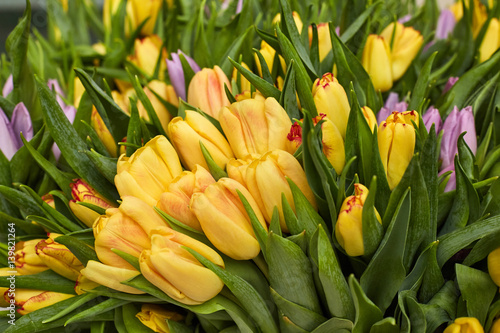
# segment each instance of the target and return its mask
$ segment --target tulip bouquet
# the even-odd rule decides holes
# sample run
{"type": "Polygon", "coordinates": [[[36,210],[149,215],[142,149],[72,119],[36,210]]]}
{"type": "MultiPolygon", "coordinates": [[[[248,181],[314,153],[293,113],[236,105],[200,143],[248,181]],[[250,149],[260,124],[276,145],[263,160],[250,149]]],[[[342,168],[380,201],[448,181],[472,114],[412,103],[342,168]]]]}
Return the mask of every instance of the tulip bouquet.
{"type": "Polygon", "coordinates": [[[316,332],[500,332],[500,123],[498,114],[500,95],[500,3],[495,1],[461,0],[441,10],[435,0],[416,1],[316,0],[105,0],[102,11],[89,0],[47,0],[48,36],[31,27],[31,8],[28,0],[25,13],[6,41],[7,54],[0,58],[0,215],[0,328],[6,332],[316,332]]]}

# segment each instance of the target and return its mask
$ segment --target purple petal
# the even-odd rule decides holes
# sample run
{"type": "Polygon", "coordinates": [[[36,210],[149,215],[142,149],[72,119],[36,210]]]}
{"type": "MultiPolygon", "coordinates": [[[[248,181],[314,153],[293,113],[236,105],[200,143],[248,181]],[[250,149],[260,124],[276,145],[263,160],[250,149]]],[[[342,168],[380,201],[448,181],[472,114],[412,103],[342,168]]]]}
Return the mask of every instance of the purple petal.
{"type": "Polygon", "coordinates": [[[18,148],[22,146],[22,142],[19,135],[22,132],[26,140],[29,141],[33,138],[33,129],[31,120],[30,115],[23,102],[17,104],[13,111],[11,123],[14,133],[18,142],[18,148]]]}
{"type": "Polygon", "coordinates": [[[399,103],[399,95],[396,93],[391,92],[388,97],[385,103],[384,107],[388,108],[390,112],[391,114],[394,109],[395,111],[396,104],[399,103]]]}
{"type": "Polygon", "coordinates": [[[409,13],[408,15],[406,15],[404,16],[399,19],[398,20],[399,23],[403,24],[409,21],[412,17],[409,13]]]}
{"type": "Polygon", "coordinates": [[[55,144],[53,144],[51,149],[55,157],[56,161],[58,161],[60,157],[61,153],[60,149],[58,148],[57,144],[53,143],[55,144]]]}
{"type": "Polygon", "coordinates": [[[462,134],[460,133],[467,132],[463,138],[475,156],[477,149],[477,140],[475,127],[474,116],[472,110],[472,106],[468,106],[459,112],[458,121],[458,129],[457,133],[462,134]]]}
{"type": "Polygon", "coordinates": [[[199,72],[201,69],[197,63],[196,63],[194,59],[190,57],[180,50],[178,50],[178,53],[182,53],[186,59],[192,69],[195,73],[199,72]]]}
{"type": "Polygon", "coordinates": [[[459,77],[450,77],[447,82],[442,92],[442,94],[444,94],[452,88],[454,84],[458,81],[459,77]]]}
{"type": "Polygon", "coordinates": [[[166,60],[167,64],[167,67],[170,79],[171,82],[177,95],[184,100],[186,99],[185,80],[181,61],[177,53],[171,53],[172,60],[166,60]]]}
{"type": "Polygon", "coordinates": [[[447,167],[441,171],[439,172],[438,177],[449,171],[453,171],[452,172],[449,177],[448,181],[445,187],[444,192],[448,192],[456,189],[456,180],[455,167],[454,162],[447,167]]]}
{"type": "Polygon", "coordinates": [[[441,128],[442,124],[442,120],[440,114],[438,110],[432,106],[431,106],[422,117],[423,119],[424,124],[428,132],[429,131],[430,131],[432,124],[435,124],[435,128],[436,134],[438,133],[441,128]]]}
{"type": "Polygon", "coordinates": [[[56,92],[56,100],[63,110],[66,106],[66,104],[63,99],[65,96],[65,95],[61,87],[56,79],[49,79],[47,84],[49,88],[50,89],[56,92]]]}
{"type": "Polygon", "coordinates": [[[447,167],[451,164],[453,164],[454,158],[457,152],[457,142],[459,134],[458,129],[458,108],[455,106],[451,113],[447,117],[444,122],[442,129],[443,133],[441,144],[440,157],[442,160],[442,169],[447,167]]]}
{"type": "Polygon", "coordinates": [[[402,112],[407,111],[408,105],[407,103],[403,101],[399,102],[399,95],[396,93],[391,92],[386,100],[384,107],[382,107],[377,115],[377,120],[379,124],[384,121],[385,121],[387,117],[395,111],[400,112],[402,112]]]}
{"type": "Polygon", "coordinates": [[[3,97],[7,97],[13,90],[14,86],[13,81],[13,75],[11,74],[6,81],[3,88],[2,93],[3,97]]]}
{"type": "Polygon", "coordinates": [[[377,120],[378,124],[380,124],[387,119],[392,112],[391,112],[389,108],[383,107],[382,107],[377,115],[377,120]]]}
{"type": "Polygon", "coordinates": [[[453,32],[453,30],[456,24],[456,20],[454,15],[451,11],[444,9],[446,10],[442,10],[438,19],[436,31],[435,36],[436,39],[446,39],[451,32],[453,32]]]}
{"type": "Polygon", "coordinates": [[[72,125],[76,116],[77,110],[76,108],[70,105],[65,105],[62,109],[67,118],[70,122],[72,125]]]}
{"type": "Polygon", "coordinates": [[[392,111],[403,112],[407,111],[408,109],[408,103],[407,103],[403,101],[398,103],[397,103],[392,111]]]}
{"type": "Polygon", "coordinates": [[[5,114],[0,107],[0,149],[9,161],[15,153],[19,147],[13,130],[8,118],[5,114]]]}
{"type": "Polygon", "coordinates": [[[236,14],[240,13],[242,11],[243,1],[244,0],[238,0],[238,3],[236,9],[236,14]]]}

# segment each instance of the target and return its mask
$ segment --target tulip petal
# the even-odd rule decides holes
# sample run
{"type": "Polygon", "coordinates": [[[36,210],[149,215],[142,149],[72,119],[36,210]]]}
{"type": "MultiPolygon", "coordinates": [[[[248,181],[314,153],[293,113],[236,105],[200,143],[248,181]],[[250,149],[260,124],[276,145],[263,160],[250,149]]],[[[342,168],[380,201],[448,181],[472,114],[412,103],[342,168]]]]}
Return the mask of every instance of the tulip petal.
{"type": "Polygon", "coordinates": [[[2,96],[5,98],[12,92],[14,88],[13,80],[13,76],[14,75],[10,74],[6,81],[2,90],[2,96]]]}
{"type": "Polygon", "coordinates": [[[120,283],[127,280],[128,280],[140,274],[137,270],[134,270],[109,266],[96,261],[90,260],[87,264],[87,266],[79,272],[88,279],[107,287],[130,294],[144,294],[144,292],[132,287],[120,283]]]}
{"type": "Polygon", "coordinates": [[[18,147],[22,147],[22,142],[19,133],[22,132],[26,140],[29,141],[33,138],[33,129],[31,120],[30,115],[25,105],[21,102],[16,105],[13,111],[11,122],[14,133],[16,136],[16,140],[18,140],[18,147]]]}
{"type": "Polygon", "coordinates": [[[0,149],[7,159],[9,160],[12,158],[19,148],[17,140],[9,120],[1,108],[0,110],[0,149]]]}

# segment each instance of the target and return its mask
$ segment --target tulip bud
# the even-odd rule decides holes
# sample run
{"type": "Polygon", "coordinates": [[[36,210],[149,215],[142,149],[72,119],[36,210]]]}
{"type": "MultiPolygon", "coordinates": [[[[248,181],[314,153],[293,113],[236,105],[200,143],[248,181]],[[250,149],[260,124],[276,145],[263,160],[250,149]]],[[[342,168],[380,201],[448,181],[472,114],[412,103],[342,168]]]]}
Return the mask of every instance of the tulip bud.
{"type": "Polygon", "coordinates": [[[392,67],[391,52],[388,44],[384,37],[370,34],[367,39],[366,43],[363,50],[362,59],[362,64],[364,68],[369,75],[376,91],[384,92],[390,89],[393,84],[392,67]]]}
{"type": "Polygon", "coordinates": [[[109,130],[106,126],[103,120],[99,114],[95,106],[93,106],[91,116],[91,125],[96,132],[99,139],[104,145],[109,154],[113,157],[117,157],[117,145],[114,139],[109,130]]]}
{"type": "Polygon", "coordinates": [[[31,239],[33,240],[23,241],[16,243],[15,260],[15,264],[18,274],[23,275],[30,275],[39,273],[49,269],[37,254],[35,247],[43,239],[31,239]]]}
{"type": "Polygon", "coordinates": [[[249,165],[256,159],[260,157],[259,155],[255,154],[254,155],[250,155],[245,159],[231,159],[228,163],[226,169],[229,178],[233,179],[237,181],[246,187],[246,170],[249,165]]]}
{"type": "Polygon", "coordinates": [[[445,87],[443,89],[442,94],[444,94],[450,90],[459,79],[459,77],[450,77],[445,85],[445,87]]]}
{"type": "Polygon", "coordinates": [[[271,222],[273,212],[275,205],[278,209],[282,231],[289,232],[283,215],[282,202],[282,192],[292,208],[295,212],[295,205],[290,187],[286,178],[290,178],[298,187],[306,197],[313,207],[316,208],[316,203],[312,192],[307,182],[306,175],[300,164],[293,155],[278,149],[267,153],[255,160],[247,167],[245,176],[246,186],[260,208],[266,221],[271,222]]]}
{"type": "Polygon", "coordinates": [[[441,145],[440,157],[442,161],[441,169],[445,168],[454,163],[454,156],[458,153],[457,142],[461,133],[466,132],[464,139],[466,143],[475,155],[477,148],[477,142],[474,118],[471,105],[459,111],[456,106],[447,117],[442,127],[443,133],[441,145]]]}
{"type": "MultiPolygon", "coordinates": [[[[481,2],[480,0],[473,0],[473,7],[472,27],[473,37],[476,38],[488,17],[488,14],[485,6],[481,2]]],[[[463,5],[462,1],[458,1],[448,8],[454,15],[457,22],[460,21],[463,16],[463,5]]],[[[465,1],[465,6],[470,9],[470,4],[471,0],[465,1]]],[[[492,5],[489,7],[492,8],[492,5]]]]}
{"type": "Polygon", "coordinates": [[[206,187],[215,182],[215,181],[211,174],[205,169],[199,165],[196,165],[191,172],[189,171],[185,171],[173,180],[168,187],[168,191],[162,194],[158,202],[157,207],[169,215],[188,226],[200,231],[203,231],[196,217],[189,207],[191,197],[195,193],[201,193],[205,191],[206,187]]]}
{"type": "Polygon", "coordinates": [[[389,43],[393,40],[391,53],[392,73],[392,80],[395,81],[399,80],[404,74],[419,51],[423,43],[423,36],[417,31],[411,27],[406,27],[402,24],[393,22],[384,29],[380,35],[389,43]]]}
{"type": "Polygon", "coordinates": [[[168,310],[159,305],[153,304],[142,304],[141,308],[141,312],[137,313],[136,316],[141,322],[143,324],[155,332],[165,333],[169,333],[170,330],[166,320],[173,321],[180,321],[184,319],[184,316],[176,312],[168,310]]]}
{"type": "Polygon", "coordinates": [[[224,267],[224,263],[221,257],[212,249],[206,245],[188,236],[165,227],[156,229],[151,232],[151,241],[152,245],[151,250],[146,250],[142,252],[139,260],[141,272],[145,278],[175,300],[185,304],[200,304],[216,296],[222,289],[224,285],[217,275],[203,265],[183,247],[187,247],[197,252],[218,266],[224,267]]]}
{"type": "Polygon", "coordinates": [[[491,277],[491,278],[496,285],[500,287],[500,247],[499,247],[494,250],[490,252],[487,259],[488,265],[488,270],[491,277]]]}
{"type": "Polygon", "coordinates": [[[430,131],[432,124],[435,124],[435,128],[436,134],[438,134],[441,128],[442,124],[442,120],[440,115],[439,110],[432,106],[427,109],[426,113],[422,116],[423,121],[427,131],[430,131]]]}
{"type": "Polygon", "coordinates": [[[207,169],[209,169],[201,149],[200,142],[204,145],[217,165],[224,169],[229,159],[234,157],[230,146],[220,131],[206,118],[197,112],[193,111],[186,111],[186,115],[184,119],[177,117],[172,120],[168,126],[168,134],[171,141],[177,151],[184,166],[191,170],[198,164],[207,169]]]}
{"type": "Polygon", "coordinates": [[[455,319],[455,321],[445,329],[443,333],[484,333],[484,330],[480,323],[478,319],[474,317],[460,317],[455,319]]]}
{"type": "Polygon", "coordinates": [[[134,53],[129,60],[142,70],[148,77],[153,77],[157,63],[161,53],[160,65],[158,77],[161,81],[166,67],[167,50],[163,47],[163,43],[159,36],[155,35],[151,35],[142,39],[136,39],[134,46],[134,53]]]}
{"type": "Polygon", "coordinates": [[[104,264],[93,260],[89,260],[86,267],[80,271],[81,275],[87,279],[104,286],[123,292],[131,294],[144,294],[144,292],[132,287],[120,283],[133,278],[141,274],[137,270],[133,269],[122,268],[104,264]]]}
{"type": "MultiPolygon", "coordinates": [[[[273,72],[274,64],[275,66],[274,61],[276,53],[275,49],[270,46],[269,44],[262,40],[261,44],[261,48],[259,51],[263,57],[266,63],[268,68],[271,73],[273,72]]],[[[257,54],[255,54],[255,61],[258,71],[259,74],[262,78],[262,66],[260,62],[259,58],[257,54]]],[[[277,55],[283,72],[286,72],[286,65],[285,61],[281,55],[277,55]]]]}
{"type": "Polygon", "coordinates": [[[75,77],[74,81],[73,92],[73,103],[76,108],[78,108],[82,96],[85,91],[85,89],[83,85],[78,77],[75,77]]]}
{"type": "Polygon", "coordinates": [[[104,28],[108,31],[111,27],[112,17],[116,14],[118,9],[121,2],[121,0],[104,0],[103,9],[103,20],[104,28]]]}
{"type": "Polygon", "coordinates": [[[402,113],[394,112],[385,121],[380,124],[378,134],[378,145],[381,159],[385,169],[390,189],[394,189],[400,181],[413,156],[415,144],[415,130],[412,121],[418,124],[419,118],[417,111],[407,111],[402,113]]]}
{"type": "MultiPolygon", "coordinates": [[[[22,315],[24,315],[29,313],[49,306],[64,300],[76,296],[74,295],[61,293],[50,291],[37,290],[25,289],[17,289],[13,298],[15,306],[22,307],[16,311],[22,315]]],[[[5,299],[11,304],[9,298],[4,295],[5,299]]]]}
{"type": "MultiPolygon", "coordinates": [[[[335,225],[335,237],[339,243],[349,256],[359,256],[364,255],[365,251],[363,242],[362,217],[363,206],[367,196],[368,196],[368,190],[363,184],[355,184],[355,195],[347,197],[344,201],[341,207],[338,219],[335,225]]],[[[377,219],[381,224],[381,219],[376,209],[374,208],[377,219]]]]}
{"type": "Polygon", "coordinates": [[[345,137],[346,129],[350,111],[350,105],[345,91],[339,83],[332,73],[325,73],[321,79],[316,79],[313,85],[312,92],[315,104],[319,113],[324,113],[335,125],[344,139],[345,137]]]}
{"type": "Polygon", "coordinates": [[[71,280],[77,280],[80,270],[84,268],[82,264],[67,247],[54,241],[55,238],[59,236],[58,234],[49,234],[49,238],[41,241],[35,246],[36,253],[45,265],[57,273],[71,280]]]}
{"type": "MultiPolygon", "coordinates": [[[[303,24],[299,15],[298,12],[294,11],[293,10],[292,14],[295,24],[299,33],[300,34],[303,28],[303,24]]],[[[273,19],[272,24],[274,25],[279,23],[280,21],[281,23],[281,15],[279,12],[273,19]]]]}
{"type": "Polygon", "coordinates": [[[238,260],[245,260],[254,258],[260,253],[260,247],[255,235],[249,218],[238,196],[237,191],[241,192],[243,196],[247,199],[262,226],[267,230],[267,226],[258,205],[245,187],[237,181],[227,178],[222,178],[215,183],[208,186],[203,193],[193,193],[190,204],[191,209],[198,219],[205,234],[214,246],[222,252],[232,258],[238,260]]]}
{"type": "Polygon", "coordinates": [[[112,249],[117,249],[134,256],[138,257],[143,249],[149,249],[151,245],[148,235],[152,229],[166,225],[163,219],[149,206],[144,202],[137,198],[130,196],[123,196],[122,203],[118,209],[109,209],[106,211],[107,215],[102,215],[94,224],[93,228],[95,240],[95,250],[100,261],[106,264],[117,267],[132,268],[130,264],[112,251],[112,249]]]}
{"type": "MultiPolygon", "coordinates": [[[[148,83],[146,87],[143,89],[146,95],[151,102],[157,116],[164,130],[167,131],[167,126],[172,118],[172,116],[168,110],[162,102],[156,97],[155,93],[164,100],[176,107],[178,107],[179,101],[174,89],[171,85],[168,85],[162,81],[157,80],[153,80],[148,83]]],[[[149,116],[143,104],[139,101],[137,105],[140,116],[147,122],[150,122],[149,116]]]]}
{"type": "Polygon", "coordinates": [[[195,74],[190,83],[188,89],[188,103],[196,107],[198,107],[204,112],[218,120],[219,118],[219,113],[222,107],[230,105],[230,103],[225,92],[224,84],[226,84],[229,90],[231,91],[231,85],[227,77],[221,69],[216,65],[214,69],[204,68],[195,74]]]}
{"type": "Polygon", "coordinates": [[[273,98],[270,97],[264,100],[262,98],[248,99],[233,103],[231,106],[223,108],[220,113],[220,122],[223,130],[236,157],[243,158],[251,154],[263,154],[274,149],[281,149],[292,153],[296,150],[290,144],[287,139],[287,135],[292,124],[291,121],[283,107],[273,98]]]}
{"type": "MultiPolygon", "coordinates": [[[[318,40],[319,58],[320,62],[322,62],[330,52],[332,50],[332,46],[330,33],[329,24],[327,23],[321,23],[317,25],[318,40]]],[[[311,47],[313,36],[313,30],[311,25],[308,30],[309,36],[309,44],[311,47]]]]}
{"type": "Polygon", "coordinates": [[[74,179],[77,181],[70,184],[73,200],[69,201],[69,206],[75,216],[87,226],[92,227],[93,223],[99,216],[99,214],[93,210],[84,206],[78,204],[77,202],[89,203],[102,208],[107,209],[115,206],[96,191],[91,186],[81,179],[74,179]]]}
{"type": "Polygon", "coordinates": [[[129,9],[128,13],[133,14],[131,15],[132,27],[132,31],[136,29],[143,21],[147,20],[141,30],[141,35],[147,36],[152,34],[155,27],[158,14],[163,4],[163,0],[150,0],[145,2],[141,0],[128,0],[131,5],[131,12],[129,9]]]}
{"type": "MultiPolygon", "coordinates": [[[[234,80],[234,82],[238,82],[238,77],[239,75],[240,83],[239,87],[241,92],[250,91],[251,89],[251,83],[242,75],[239,72],[236,68],[234,68],[232,74],[232,80],[234,80]]],[[[250,70],[250,69],[243,61],[241,64],[244,69],[250,70]]]]}
{"type": "Polygon", "coordinates": [[[490,329],[489,333],[500,333],[500,319],[496,319],[493,324],[491,328],[490,329]]]}
{"type": "Polygon", "coordinates": [[[143,147],[138,149],[129,157],[121,155],[117,164],[117,174],[115,177],[115,184],[120,195],[121,196],[131,195],[141,199],[151,206],[155,205],[163,192],[164,192],[171,180],[177,176],[182,172],[182,168],[179,159],[175,150],[168,140],[163,136],[156,136],[143,147]]]}
{"type": "Polygon", "coordinates": [[[177,53],[171,53],[172,60],[166,60],[170,81],[174,88],[177,95],[184,100],[186,100],[185,82],[184,73],[181,60],[180,59],[180,55],[183,55],[193,71],[196,73],[200,71],[200,68],[196,62],[190,57],[185,54],[180,50],[178,50],[177,53]]]}
{"type": "Polygon", "coordinates": [[[452,33],[457,21],[456,20],[452,12],[448,10],[444,9],[442,9],[438,19],[435,36],[436,39],[445,39],[452,33]]]}
{"type": "Polygon", "coordinates": [[[488,27],[481,43],[479,50],[479,62],[481,63],[489,59],[498,48],[500,45],[500,21],[496,18],[492,18],[489,23],[488,27]]]}
{"type": "Polygon", "coordinates": [[[369,127],[373,134],[374,129],[377,127],[377,120],[373,111],[367,106],[365,106],[361,108],[363,115],[368,124],[369,127]]]}

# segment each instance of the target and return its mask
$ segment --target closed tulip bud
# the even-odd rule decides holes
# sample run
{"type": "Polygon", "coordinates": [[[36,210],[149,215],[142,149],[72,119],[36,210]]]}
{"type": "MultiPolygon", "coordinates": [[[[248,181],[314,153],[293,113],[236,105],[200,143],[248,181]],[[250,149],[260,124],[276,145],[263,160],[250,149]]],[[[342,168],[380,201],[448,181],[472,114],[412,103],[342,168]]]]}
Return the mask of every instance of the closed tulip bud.
{"type": "Polygon", "coordinates": [[[393,83],[392,65],[391,52],[387,41],[381,36],[370,34],[368,37],[362,53],[362,64],[364,68],[369,75],[376,91],[384,92],[388,90],[392,87],[393,83]]]}
{"type": "Polygon", "coordinates": [[[307,182],[305,173],[297,159],[291,154],[281,150],[274,150],[265,154],[260,158],[253,161],[246,169],[246,186],[260,208],[266,221],[270,222],[272,217],[273,212],[275,205],[278,209],[282,231],[288,232],[283,213],[282,204],[282,192],[292,208],[295,212],[295,205],[290,187],[286,178],[291,179],[298,187],[306,197],[313,207],[316,208],[316,203],[312,192],[307,182]]]}
{"type": "Polygon", "coordinates": [[[440,115],[439,110],[431,106],[422,117],[425,126],[428,132],[429,131],[431,130],[432,124],[435,124],[435,128],[436,134],[440,131],[442,124],[442,120],[440,115]]]}
{"type": "Polygon", "coordinates": [[[141,23],[147,19],[147,21],[144,25],[141,30],[141,35],[147,36],[152,34],[155,27],[158,14],[163,4],[163,0],[150,0],[145,2],[141,0],[128,0],[131,5],[131,13],[129,9],[128,13],[131,14],[132,28],[131,30],[134,31],[141,23]]]}
{"type": "Polygon", "coordinates": [[[367,106],[365,106],[361,108],[364,117],[367,122],[370,129],[373,133],[374,130],[377,126],[377,120],[373,111],[367,106]]]}
{"type": "Polygon", "coordinates": [[[170,330],[166,320],[173,321],[180,321],[184,319],[184,316],[176,312],[168,310],[163,307],[159,305],[153,304],[142,304],[141,308],[141,312],[137,313],[136,316],[141,322],[143,324],[155,332],[164,333],[169,333],[170,330]]]}
{"type": "Polygon", "coordinates": [[[57,273],[71,280],[77,280],[80,270],[84,268],[82,264],[67,247],[54,241],[54,239],[59,235],[51,235],[48,239],[40,241],[35,247],[36,253],[45,265],[57,273]]]}
{"type": "Polygon", "coordinates": [[[402,113],[394,112],[385,121],[380,124],[378,134],[378,145],[380,154],[387,176],[390,189],[394,189],[400,181],[413,156],[415,144],[415,130],[412,121],[418,124],[419,118],[417,111],[407,111],[402,113]]]}
{"type": "Polygon", "coordinates": [[[500,333],[500,319],[496,319],[493,324],[489,332],[490,333],[500,333]]]}
{"type": "Polygon", "coordinates": [[[39,273],[49,269],[47,266],[36,253],[36,245],[43,239],[33,239],[31,240],[18,242],[16,245],[15,258],[15,264],[17,272],[21,275],[30,275],[39,273]]]}
{"type": "Polygon", "coordinates": [[[456,20],[452,12],[448,10],[444,9],[443,9],[440,14],[438,19],[435,36],[436,39],[445,39],[452,33],[457,21],[456,20]]]}
{"type": "MultiPolygon", "coordinates": [[[[238,82],[238,77],[240,81],[239,87],[241,92],[250,91],[251,89],[251,83],[241,74],[239,72],[236,68],[234,68],[232,74],[232,80],[234,80],[234,82],[238,82]]],[[[250,69],[243,61],[241,64],[245,69],[250,70],[250,69]]]]}
{"type": "Polygon", "coordinates": [[[477,148],[477,142],[474,118],[471,105],[459,111],[456,106],[446,118],[442,127],[443,133],[441,144],[440,158],[442,161],[441,169],[443,169],[454,163],[454,156],[458,153],[457,142],[461,133],[466,132],[464,139],[466,143],[475,155],[477,148]]]}
{"type": "Polygon", "coordinates": [[[120,283],[133,278],[141,274],[137,270],[133,269],[122,268],[104,264],[93,260],[89,260],[86,267],[80,271],[81,275],[87,279],[104,286],[108,287],[112,289],[131,294],[144,294],[144,292],[132,287],[120,283]]]}
{"type": "Polygon", "coordinates": [[[188,226],[197,230],[202,231],[202,229],[195,215],[190,209],[190,202],[191,198],[194,193],[201,193],[205,191],[206,187],[215,182],[214,178],[212,176],[207,170],[197,164],[190,173],[190,171],[185,171],[173,180],[169,186],[167,192],[163,193],[158,202],[157,207],[169,215],[188,226]]]}
{"type": "MultiPolygon", "coordinates": [[[[303,28],[303,24],[299,15],[298,12],[294,11],[293,10],[292,14],[295,24],[299,33],[300,34],[303,28]]],[[[274,25],[279,23],[280,21],[281,23],[281,15],[279,12],[273,19],[272,24],[274,25]]]]}
{"type": "Polygon", "coordinates": [[[488,27],[481,43],[479,50],[479,63],[483,62],[489,59],[493,53],[497,50],[500,45],[500,21],[496,18],[492,18],[489,23],[488,27]]]}
{"type": "Polygon", "coordinates": [[[404,74],[419,51],[423,43],[423,36],[416,30],[411,27],[406,27],[402,24],[398,22],[396,23],[392,22],[382,31],[381,35],[388,43],[393,40],[391,53],[392,73],[392,80],[395,81],[400,79],[404,74]]]}
{"type": "MultiPolygon", "coordinates": [[[[261,44],[261,48],[259,51],[262,55],[265,61],[270,72],[272,73],[275,65],[274,62],[276,53],[275,49],[270,46],[269,44],[262,40],[261,44]]],[[[257,54],[254,55],[255,61],[259,75],[262,76],[262,66],[260,62],[259,58],[257,54]]],[[[286,64],[284,58],[278,54],[278,58],[283,72],[286,72],[286,64]]]]}
{"type": "Polygon", "coordinates": [[[340,132],[343,138],[345,138],[346,129],[350,111],[350,105],[346,93],[344,89],[333,75],[332,73],[325,73],[321,79],[316,79],[313,85],[312,92],[316,107],[319,113],[324,113],[335,125],[340,132]]]}
{"type": "MultiPolygon", "coordinates": [[[[37,290],[27,289],[17,289],[13,298],[15,305],[21,308],[17,310],[22,316],[29,313],[49,306],[64,300],[76,296],[74,295],[61,293],[50,291],[37,290]]],[[[9,300],[6,296],[6,300],[10,303],[10,298],[9,300]]]]}
{"type": "Polygon", "coordinates": [[[116,206],[101,195],[87,183],[81,179],[76,179],[76,182],[70,184],[73,199],[69,203],[69,207],[78,219],[82,221],[86,226],[91,227],[96,219],[99,217],[99,214],[93,210],[77,203],[78,202],[88,203],[106,209],[116,206]]]}
{"type": "MultiPolygon", "coordinates": [[[[169,85],[162,81],[157,80],[153,80],[148,83],[146,87],[143,89],[146,95],[151,102],[157,116],[164,130],[167,131],[168,124],[172,118],[172,116],[168,110],[162,102],[158,98],[155,93],[164,100],[176,107],[178,106],[178,98],[174,90],[173,86],[169,85]]],[[[139,101],[137,105],[140,116],[148,122],[150,121],[149,116],[143,104],[139,101]]]]}
{"type": "MultiPolygon", "coordinates": [[[[363,206],[368,195],[368,190],[363,184],[355,184],[355,195],[347,197],[342,204],[338,218],[335,227],[335,233],[336,239],[349,256],[359,256],[364,255],[365,252],[363,240],[362,217],[363,206]]],[[[381,224],[380,216],[375,209],[375,213],[378,220],[381,224]]]]}
{"type": "Polygon", "coordinates": [[[55,209],[56,209],[55,204],[55,202],[52,194],[46,194],[41,197],[43,201],[49,205],[51,207],[55,209]]]}
{"type": "Polygon", "coordinates": [[[188,94],[187,98],[189,103],[194,106],[199,108],[206,113],[218,120],[219,118],[219,113],[222,107],[230,105],[230,103],[226,95],[224,85],[226,85],[231,92],[231,85],[227,77],[221,69],[216,65],[214,69],[204,68],[195,74],[190,83],[188,89],[188,94]]]}
{"type": "Polygon", "coordinates": [[[249,218],[238,196],[237,191],[240,191],[247,200],[254,211],[261,225],[267,230],[267,226],[258,205],[245,187],[235,180],[228,178],[222,178],[215,183],[208,186],[203,193],[196,193],[192,195],[190,205],[191,209],[197,217],[204,232],[207,237],[215,247],[225,254],[234,259],[241,260],[253,259],[260,253],[260,247],[255,235],[249,218]]]}
{"type": "Polygon", "coordinates": [[[220,131],[206,118],[197,112],[193,111],[186,111],[186,118],[178,117],[174,118],[168,125],[168,134],[171,141],[177,151],[184,166],[191,170],[198,164],[208,170],[208,166],[201,150],[200,141],[204,145],[217,165],[224,169],[229,159],[234,157],[231,148],[229,144],[220,131]]]}
{"type": "MultiPolygon", "coordinates": [[[[473,37],[476,38],[480,31],[483,25],[486,21],[488,17],[488,14],[485,6],[481,2],[480,0],[473,0],[473,7],[472,27],[473,37]]],[[[463,16],[463,6],[462,1],[456,1],[449,9],[455,17],[456,21],[459,21],[463,16]]],[[[466,0],[465,4],[467,8],[471,8],[470,7],[471,0],[466,0]]],[[[490,8],[494,7],[491,4],[490,8]]]]}
{"type": "Polygon", "coordinates": [[[115,184],[120,195],[121,196],[131,195],[141,199],[151,206],[155,206],[158,200],[171,181],[183,171],[177,154],[175,150],[168,140],[163,136],[156,136],[143,147],[138,149],[129,157],[121,154],[117,164],[117,174],[115,177],[115,184]]]}
{"type": "Polygon", "coordinates": [[[500,247],[496,248],[496,249],[489,253],[487,260],[488,264],[488,270],[491,277],[491,278],[496,285],[500,287],[500,247]]]}
{"type": "Polygon", "coordinates": [[[134,256],[138,257],[143,249],[149,249],[151,244],[148,235],[152,229],[166,225],[163,219],[149,206],[144,202],[137,198],[130,196],[125,196],[119,209],[107,209],[107,215],[102,215],[94,224],[93,228],[95,240],[95,250],[100,261],[113,266],[127,268],[133,268],[130,264],[112,251],[112,249],[117,249],[134,256]]]}
{"type": "Polygon", "coordinates": [[[148,77],[153,77],[158,60],[160,63],[158,78],[162,81],[166,67],[167,52],[163,45],[163,43],[159,36],[155,35],[151,35],[142,39],[136,39],[134,46],[134,54],[128,59],[145,73],[148,77]],[[161,58],[159,61],[160,55],[161,52],[161,58]]]}
{"type": "Polygon", "coordinates": [[[117,150],[118,146],[114,139],[109,130],[106,126],[102,118],[99,114],[95,106],[93,106],[91,116],[91,125],[96,132],[99,139],[104,145],[109,154],[113,157],[117,157],[117,150]]]}
{"type": "MultiPolygon", "coordinates": [[[[322,62],[330,52],[332,50],[332,46],[330,32],[328,23],[321,23],[317,25],[318,40],[319,58],[320,62],[322,62]]],[[[309,45],[313,44],[312,43],[313,35],[313,30],[311,25],[308,30],[309,36],[309,45]]]]}
{"type": "Polygon", "coordinates": [[[219,254],[208,246],[188,236],[165,227],[153,230],[151,234],[151,239],[152,245],[151,250],[146,250],[142,252],[139,260],[141,272],[145,278],[175,300],[185,304],[200,304],[216,296],[222,289],[224,285],[217,275],[203,265],[183,247],[189,248],[197,252],[213,263],[224,268],[224,263],[219,254]]]}
{"type": "Polygon", "coordinates": [[[290,144],[286,138],[292,124],[291,121],[283,107],[274,98],[270,97],[264,100],[260,98],[251,99],[247,99],[240,102],[235,102],[231,106],[223,108],[220,113],[220,119],[221,126],[228,139],[230,145],[234,153],[237,158],[244,158],[248,155],[253,154],[263,154],[274,149],[281,149],[292,153],[296,150],[290,144]]]}
{"type": "Polygon", "coordinates": [[[172,60],[166,60],[169,77],[172,84],[178,96],[184,100],[186,100],[186,92],[184,72],[180,58],[181,53],[183,55],[195,74],[201,70],[197,63],[190,57],[185,54],[180,50],[178,50],[177,53],[171,53],[172,60]]]}
{"type": "Polygon", "coordinates": [[[460,317],[455,319],[455,321],[445,329],[443,333],[484,333],[484,330],[480,323],[478,319],[474,317],[460,317]]]}

